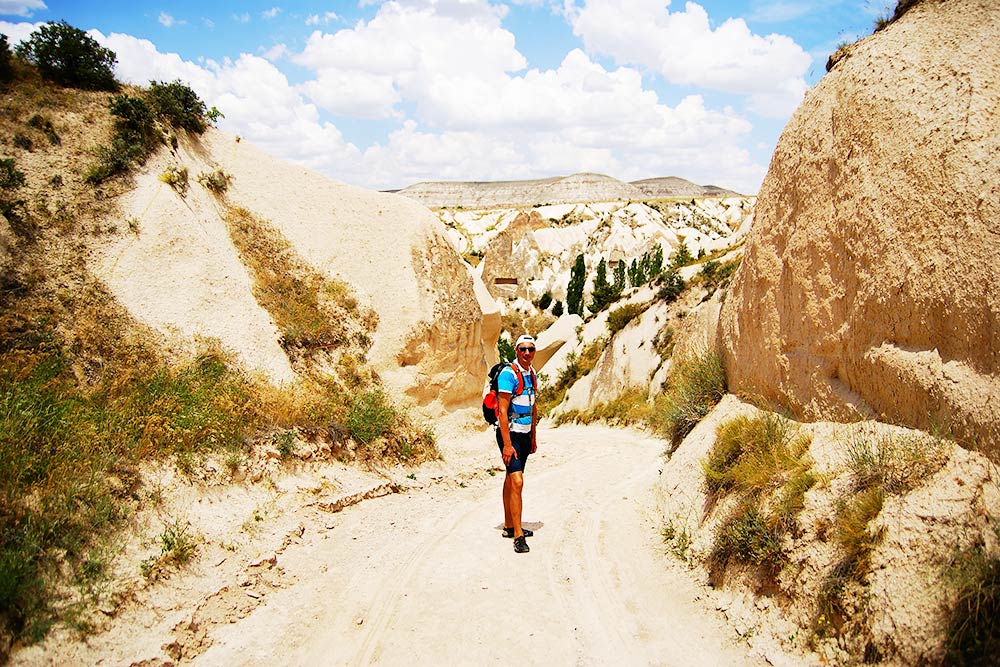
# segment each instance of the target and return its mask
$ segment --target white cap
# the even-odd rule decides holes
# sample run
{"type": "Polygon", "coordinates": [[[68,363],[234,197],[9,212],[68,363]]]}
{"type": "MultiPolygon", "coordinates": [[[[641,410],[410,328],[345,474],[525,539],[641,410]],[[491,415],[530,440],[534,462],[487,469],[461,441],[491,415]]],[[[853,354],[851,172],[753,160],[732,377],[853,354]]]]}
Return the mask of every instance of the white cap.
{"type": "Polygon", "coordinates": [[[519,346],[523,343],[530,343],[535,346],[536,342],[535,339],[529,335],[521,335],[516,341],[514,346],[515,348],[519,346]]]}

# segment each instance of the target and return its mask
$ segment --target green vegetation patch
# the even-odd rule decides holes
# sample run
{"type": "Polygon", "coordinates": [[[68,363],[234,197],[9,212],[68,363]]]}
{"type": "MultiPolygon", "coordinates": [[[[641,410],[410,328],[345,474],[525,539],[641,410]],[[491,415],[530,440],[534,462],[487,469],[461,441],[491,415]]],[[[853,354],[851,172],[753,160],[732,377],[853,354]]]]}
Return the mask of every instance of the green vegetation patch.
{"type": "Polygon", "coordinates": [[[803,507],[805,493],[816,482],[807,453],[811,439],[794,431],[789,421],[773,413],[762,413],[752,417],[738,416],[718,426],[716,441],[702,465],[705,486],[711,496],[717,499],[730,493],[739,493],[741,501],[717,529],[710,558],[715,575],[719,577],[731,561],[761,566],[771,574],[778,572],[787,560],[781,546],[783,534],[796,529],[796,517],[803,507]]]}
{"type": "Polygon", "coordinates": [[[726,381],[724,368],[720,357],[713,351],[708,351],[682,359],[674,359],[666,390],[655,398],[653,411],[650,420],[650,426],[659,434],[670,439],[671,452],[706,414],[719,402],[726,392],[726,381]]]}

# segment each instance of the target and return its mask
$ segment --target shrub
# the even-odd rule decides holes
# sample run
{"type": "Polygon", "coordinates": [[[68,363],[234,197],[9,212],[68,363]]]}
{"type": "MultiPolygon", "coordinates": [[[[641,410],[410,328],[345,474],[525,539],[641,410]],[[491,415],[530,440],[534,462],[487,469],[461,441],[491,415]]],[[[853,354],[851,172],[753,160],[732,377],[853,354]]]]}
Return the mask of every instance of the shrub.
{"type": "Polygon", "coordinates": [[[25,174],[17,169],[14,158],[2,158],[0,162],[0,212],[14,227],[16,231],[27,232],[21,227],[24,200],[13,198],[13,192],[25,185],[26,181],[25,174]]]}
{"type": "Polygon", "coordinates": [[[206,172],[198,175],[197,180],[201,185],[213,193],[219,195],[223,193],[228,189],[229,181],[229,176],[220,169],[213,172],[206,172]]]}
{"type": "Polygon", "coordinates": [[[627,304],[610,312],[606,324],[610,335],[614,336],[617,332],[621,330],[645,310],[647,304],[627,304]]]}
{"type": "Polygon", "coordinates": [[[992,665],[1000,651],[1000,577],[1000,559],[983,554],[982,545],[959,554],[954,563],[947,572],[947,581],[957,593],[957,602],[949,617],[945,646],[946,650],[945,664],[960,665],[992,665]]]}
{"type": "Polygon", "coordinates": [[[556,317],[560,317],[564,312],[563,305],[563,301],[556,301],[552,308],[552,315],[556,317]]]}
{"type": "Polygon", "coordinates": [[[805,493],[815,482],[806,454],[810,441],[809,437],[797,436],[789,428],[790,422],[772,413],[763,413],[755,417],[741,416],[729,420],[718,427],[716,440],[702,465],[705,485],[709,493],[718,496],[731,492],[741,493],[742,501],[716,532],[711,558],[717,571],[723,570],[731,560],[766,566],[771,573],[779,571],[786,560],[780,545],[785,532],[795,527],[795,518],[803,506],[805,493]]]}
{"type": "Polygon", "coordinates": [[[770,570],[774,572],[779,571],[786,559],[781,548],[781,532],[764,515],[758,507],[753,504],[745,504],[737,508],[717,529],[710,554],[710,559],[713,568],[724,570],[727,564],[734,559],[740,562],[766,566],[770,570]]]}
{"type": "Polygon", "coordinates": [[[116,90],[118,85],[114,78],[113,69],[117,60],[114,52],[101,46],[83,31],[71,26],[64,21],[47,23],[32,32],[28,39],[17,45],[15,52],[20,58],[37,66],[42,76],[63,86],[92,90],[116,90]]]}
{"type": "Polygon", "coordinates": [[[186,167],[179,168],[171,165],[160,175],[159,180],[167,184],[179,194],[183,197],[187,194],[189,183],[188,172],[186,167]]]}
{"type": "Polygon", "coordinates": [[[122,94],[112,98],[109,103],[109,110],[115,118],[115,132],[110,146],[103,146],[97,149],[97,163],[88,169],[84,179],[91,184],[99,184],[111,177],[129,172],[134,162],[142,163],[152,152],[157,144],[153,113],[148,104],[140,98],[122,94]]]}
{"type": "Polygon", "coordinates": [[[552,297],[549,292],[545,292],[540,298],[537,304],[538,308],[544,311],[548,309],[552,302],[552,297]]]}
{"type": "Polygon", "coordinates": [[[358,395],[355,399],[348,413],[346,424],[351,436],[362,445],[367,444],[392,428],[396,420],[396,412],[384,392],[380,389],[374,389],[358,395]]]}
{"type": "Polygon", "coordinates": [[[669,304],[675,301],[684,290],[686,285],[676,268],[672,267],[663,273],[658,281],[660,288],[657,294],[657,298],[669,304]]]}
{"type": "Polygon", "coordinates": [[[670,266],[676,269],[691,264],[695,262],[695,258],[691,253],[685,241],[681,241],[674,253],[671,254],[670,259],[670,266]]]}
{"type": "Polygon", "coordinates": [[[207,129],[206,114],[206,105],[191,88],[178,80],[168,83],[151,81],[148,94],[149,100],[156,114],[165,120],[172,127],[184,129],[197,134],[203,133],[207,129]]]}
{"type": "Polygon", "coordinates": [[[655,400],[651,423],[655,431],[668,437],[675,448],[694,427],[718,402],[726,392],[725,372],[720,358],[713,352],[707,352],[675,361],[668,382],[668,389],[655,400]]]}

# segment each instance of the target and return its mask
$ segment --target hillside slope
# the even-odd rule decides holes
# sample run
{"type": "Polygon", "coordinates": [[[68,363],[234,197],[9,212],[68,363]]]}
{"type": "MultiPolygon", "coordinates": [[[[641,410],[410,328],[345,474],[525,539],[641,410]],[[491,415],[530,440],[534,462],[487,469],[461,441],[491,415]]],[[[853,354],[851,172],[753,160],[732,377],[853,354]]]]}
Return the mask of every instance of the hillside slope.
{"type": "Polygon", "coordinates": [[[481,309],[472,284],[476,278],[461,265],[436,217],[413,200],[337,183],[306,169],[273,158],[248,143],[210,128],[199,141],[184,142],[174,151],[161,151],[138,172],[134,188],[122,200],[122,216],[136,221],[138,233],[119,238],[106,253],[101,269],[113,291],[140,319],[160,331],[216,337],[240,354],[250,366],[267,372],[274,380],[289,380],[292,371],[278,344],[279,335],[257,303],[223,221],[229,208],[244,208],[274,227],[317,272],[349,283],[363,304],[379,316],[369,360],[394,391],[408,394],[418,403],[467,404],[477,399],[490,341],[484,341],[481,309]],[[223,203],[196,185],[182,196],[158,178],[169,168],[186,169],[193,175],[222,170],[230,179],[223,203]]]}

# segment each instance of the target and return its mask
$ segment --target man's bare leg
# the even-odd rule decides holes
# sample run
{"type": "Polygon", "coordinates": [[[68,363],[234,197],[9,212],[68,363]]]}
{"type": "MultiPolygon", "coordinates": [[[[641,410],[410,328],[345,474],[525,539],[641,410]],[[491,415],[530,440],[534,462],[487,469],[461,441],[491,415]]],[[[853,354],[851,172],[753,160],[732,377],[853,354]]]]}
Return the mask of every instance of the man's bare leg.
{"type": "Polygon", "coordinates": [[[523,536],[523,530],[521,524],[523,477],[523,473],[519,471],[518,472],[508,473],[505,478],[503,490],[504,509],[505,517],[505,526],[513,528],[515,538],[523,536]]]}

